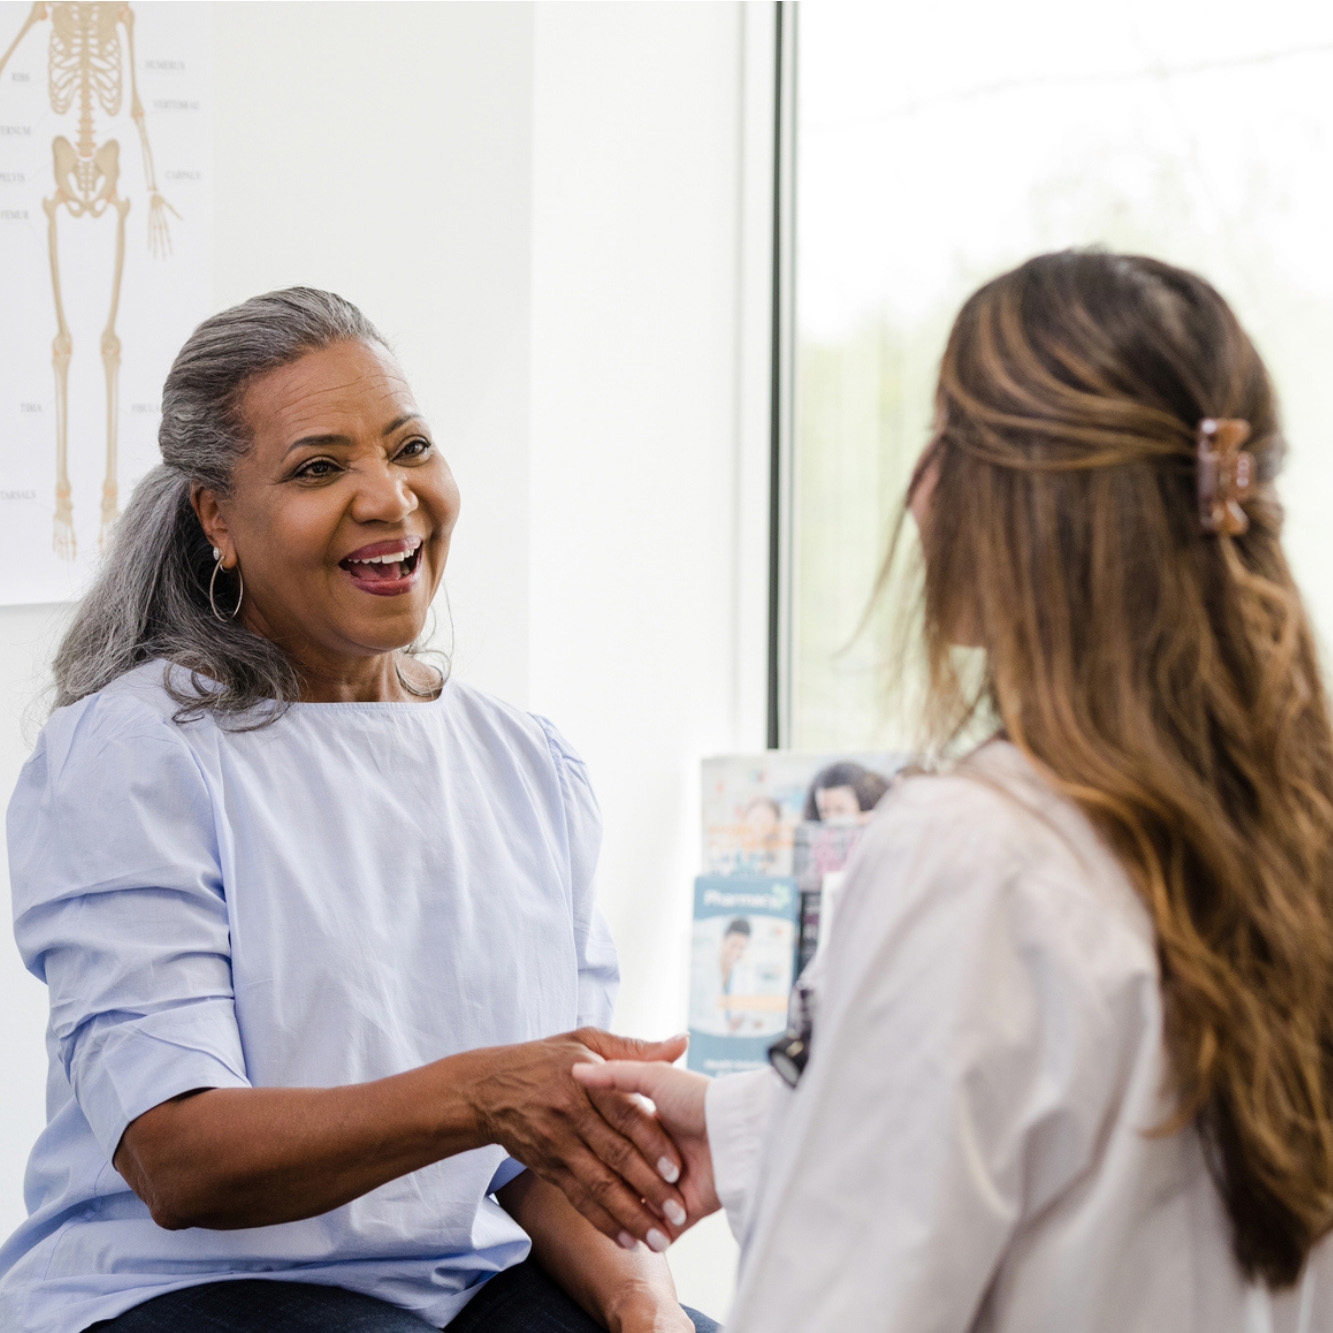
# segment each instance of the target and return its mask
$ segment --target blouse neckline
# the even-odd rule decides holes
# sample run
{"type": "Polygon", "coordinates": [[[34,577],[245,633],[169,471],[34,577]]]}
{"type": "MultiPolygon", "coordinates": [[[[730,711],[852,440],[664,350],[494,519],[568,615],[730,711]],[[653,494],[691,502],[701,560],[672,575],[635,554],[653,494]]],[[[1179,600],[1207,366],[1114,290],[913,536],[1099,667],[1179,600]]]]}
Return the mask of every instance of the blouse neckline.
{"type": "MultiPolygon", "coordinates": [[[[437,695],[430,699],[422,698],[401,700],[290,701],[284,711],[316,711],[320,710],[363,711],[432,710],[443,706],[453,683],[452,673],[445,675],[437,695]]],[[[205,673],[196,671],[191,673],[201,681],[221,688],[221,684],[205,673]]],[[[166,659],[159,659],[163,665],[164,674],[173,669],[188,670],[166,659]]]]}
{"type": "Polygon", "coordinates": [[[407,709],[414,710],[431,709],[439,706],[444,702],[453,677],[446,677],[437,695],[432,698],[421,698],[402,700],[293,701],[289,706],[292,710],[398,710],[407,709]]]}

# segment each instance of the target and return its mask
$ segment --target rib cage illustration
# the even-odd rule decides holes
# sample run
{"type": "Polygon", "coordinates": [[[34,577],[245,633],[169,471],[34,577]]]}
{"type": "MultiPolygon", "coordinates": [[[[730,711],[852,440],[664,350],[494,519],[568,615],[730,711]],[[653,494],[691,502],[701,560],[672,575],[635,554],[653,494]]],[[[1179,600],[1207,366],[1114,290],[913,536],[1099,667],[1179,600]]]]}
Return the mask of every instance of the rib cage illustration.
{"type": "Polygon", "coordinates": [[[151,254],[164,258],[171,252],[166,212],[176,213],[158,192],[142,104],[138,95],[134,49],[134,12],[128,3],[38,3],[34,4],[22,28],[0,60],[0,74],[27,33],[40,22],[51,20],[47,84],[52,112],[66,117],[77,108],[76,139],[58,135],[51,144],[55,192],[41,201],[47,222],[50,267],[57,328],[51,347],[56,386],[56,466],[54,542],[56,554],[71,561],[77,555],[71,486],[68,472],[69,370],[75,346],[66,319],[61,279],[58,218],[62,208],[70,219],[99,218],[109,212],[116,217],[116,239],[109,314],[99,342],[106,387],[106,470],[102,488],[100,542],[104,547],[118,514],[117,456],[121,341],[116,331],[124,269],[126,224],[131,202],[120,193],[120,143],[114,138],[99,139],[98,113],[111,119],[121,113],[126,72],[130,83],[131,115],[139,137],[149,201],[148,237],[151,254]]]}

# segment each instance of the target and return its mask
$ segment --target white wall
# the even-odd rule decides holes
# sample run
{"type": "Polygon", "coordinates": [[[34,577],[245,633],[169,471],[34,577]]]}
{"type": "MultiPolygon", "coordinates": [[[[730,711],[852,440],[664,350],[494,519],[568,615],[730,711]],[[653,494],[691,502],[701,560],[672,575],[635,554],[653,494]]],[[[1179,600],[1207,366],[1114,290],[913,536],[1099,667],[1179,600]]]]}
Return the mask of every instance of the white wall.
{"type": "MultiPolygon", "coordinates": [[[[689,890],[698,855],[697,762],[704,753],[762,744],[765,514],[762,349],[744,338],[744,318],[763,297],[764,195],[766,95],[747,113],[772,7],[728,4],[231,4],[214,5],[217,305],[294,282],[335,288],[359,303],[394,343],[461,481],[465,509],[448,571],[459,675],[552,716],[589,761],[607,819],[601,894],[622,951],[621,1031],[659,1035],[684,1026],[689,890]]],[[[22,1162],[42,1119],[44,992],[1,947],[0,1232],[19,1220],[22,1162]]],[[[19,727],[65,610],[0,608],[0,784],[8,791],[28,747],[19,727]]],[[[715,1218],[672,1254],[682,1298],[720,1315],[728,1302],[735,1247],[715,1218]]]]}
{"type": "Polygon", "coordinates": [[[216,111],[216,292],[220,308],[267,289],[301,283],[334,289],[360,305],[396,347],[420,401],[444,442],[464,495],[463,516],[448,577],[457,625],[461,671],[504,696],[521,702],[528,692],[528,448],[533,85],[532,8],[524,4],[220,4],[214,5],[216,111]]]}
{"type": "MultiPolygon", "coordinates": [[[[698,759],[745,743],[762,747],[763,646],[741,636],[737,605],[739,484],[755,440],[738,437],[741,188],[742,22],[734,5],[538,5],[535,33],[530,633],[532,705],[556,718],[587,756],[604,811],[606,836],[600,871],[601,896],[622,952],[626,980],[616,1022],[623,1031],[663,1035],[683,1028],[691,881],[699,860],[698,759]],[[733,682],[748,668],[753,688],[738,699],[733,682]]],[[[715,1217],[682,1242],[675,1269],[687,1298],[720,1315],[729,1303],[734,1248],[723,1220],[715,1217]]],[[[764,604],[763,570],[742,600],[764,604]]]]}

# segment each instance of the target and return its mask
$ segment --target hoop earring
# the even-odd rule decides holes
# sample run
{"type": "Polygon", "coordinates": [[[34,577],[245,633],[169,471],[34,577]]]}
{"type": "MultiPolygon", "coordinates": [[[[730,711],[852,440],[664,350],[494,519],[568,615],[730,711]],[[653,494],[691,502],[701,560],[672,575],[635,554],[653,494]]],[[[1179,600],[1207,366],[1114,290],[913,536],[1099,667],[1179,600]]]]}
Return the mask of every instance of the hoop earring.
{"type": "Polygon", "coordinates": [[[239,565],[235,566],[238,579],[239,589],[236,605],[230,615],[225,616],[219,612],[215,598],[215,586],[218,573],[223,567],[221,562],[223,553],[215,546],[212,550],[215,562],[209,585],[208,593],[211,610],[214,617],[219,623],[226,624],[235,619],[240,610],[244,595],[244,584],[239,565]]]}

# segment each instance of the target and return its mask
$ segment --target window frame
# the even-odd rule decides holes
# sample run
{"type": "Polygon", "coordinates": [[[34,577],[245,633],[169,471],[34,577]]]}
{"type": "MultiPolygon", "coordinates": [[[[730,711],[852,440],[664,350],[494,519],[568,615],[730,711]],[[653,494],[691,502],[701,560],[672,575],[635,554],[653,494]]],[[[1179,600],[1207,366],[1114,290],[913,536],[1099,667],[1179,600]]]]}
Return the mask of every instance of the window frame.
{"type": "Polygon", "coordinates": [[[794,549],[796,512],[794,451],[795,395],[796,210],[798,25],[799,6],[796,0],[777,0],[774,6],[773,57],[770,337],[769,364],[768,588],[766,742],[769,749],[786,748],[792,736],[794,549]]]}

